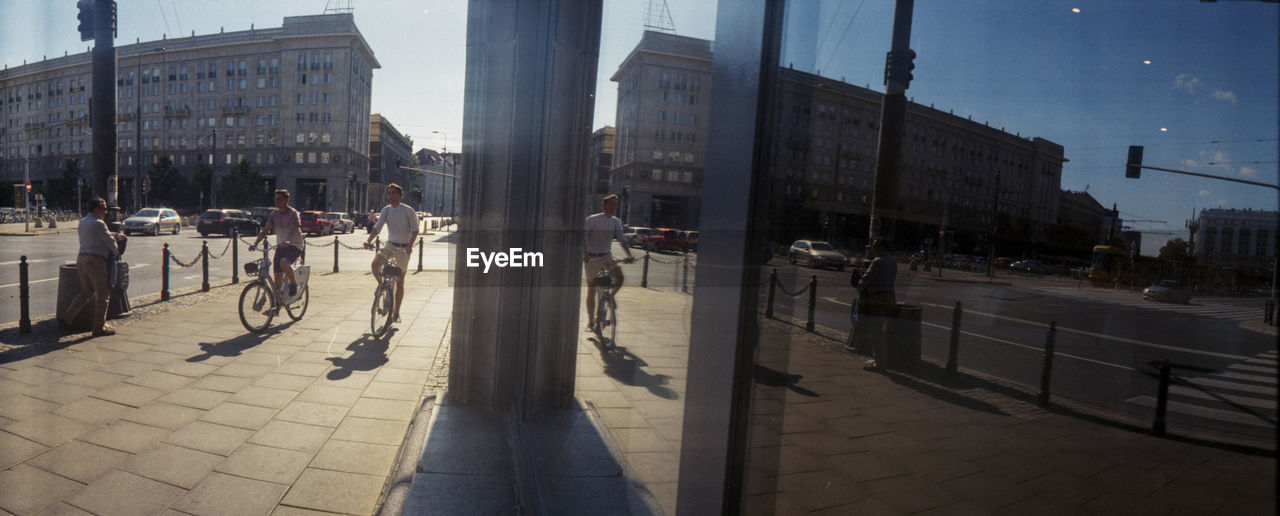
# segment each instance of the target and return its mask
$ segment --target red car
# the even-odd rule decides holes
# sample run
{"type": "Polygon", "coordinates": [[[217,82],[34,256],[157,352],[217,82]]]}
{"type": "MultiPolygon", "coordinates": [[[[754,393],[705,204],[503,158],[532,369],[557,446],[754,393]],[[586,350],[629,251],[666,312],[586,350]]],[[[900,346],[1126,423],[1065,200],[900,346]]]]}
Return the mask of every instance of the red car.
{"type": "Polygon", "coordinates": [[[645,249],[655,251],[669,251],[680,252],[688,248],[687,240],[681,230],[669,228],[656,228],[653,234],[645,240],[645,249]]]}
{"type": "Polygon", "coordinates": [[[300,228],[303,233],[314,235],[326,235],[334,233],[334,226],[332,221],[325,218],[323,212],[319,211],[304,211],[300,213],[301,224],[300,228]]]}

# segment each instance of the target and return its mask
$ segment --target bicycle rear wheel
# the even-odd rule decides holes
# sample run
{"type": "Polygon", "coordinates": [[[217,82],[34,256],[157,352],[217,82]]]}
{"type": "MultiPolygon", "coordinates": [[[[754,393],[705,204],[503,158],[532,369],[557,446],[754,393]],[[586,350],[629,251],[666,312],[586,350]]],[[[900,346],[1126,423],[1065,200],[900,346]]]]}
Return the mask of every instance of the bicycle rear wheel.
{"type": "Polygon", "coordinates": [[[241,294],[239,301],[239,316],[243,326],[252,333],[258,333],[263,331],[270,325],[275,313],[273,309],[273,295],[263,283],[256,281],[246,285],[241,294]]]}
{"type": "Polygon", "coordinates": [[[596,323],[595,330],[602,344],[613,347],[616,336],[616,305],[611,296],[604,292],[597,292],[596,307],[596,323]]]}
{"type": "Polygon", "coordinates": [[[384,284],[379,286],[375,292],[371,313],[371,330],[374,337],[379,338],[383,336],[389,329],[395,316],[394,311],[394,296],[391,286],[384,284]]]}
{"type": "Polygon", "coordinates": [[[286,310],[289,316],[295,321],[301,319],[307,310],[309,299],[309,289],[305,283],[300,286],[300,290],[296,299],[290,304],[286,306],[286,310]]]}

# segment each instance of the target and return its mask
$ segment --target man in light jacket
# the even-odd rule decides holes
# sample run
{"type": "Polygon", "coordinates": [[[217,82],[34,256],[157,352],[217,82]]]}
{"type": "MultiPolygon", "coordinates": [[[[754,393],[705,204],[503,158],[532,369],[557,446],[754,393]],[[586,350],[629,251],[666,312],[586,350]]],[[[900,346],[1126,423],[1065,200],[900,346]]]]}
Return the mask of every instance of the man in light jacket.
{"type": "Polygon", "coordinates": [[[71,302],[62,321],[68,327],[92,297],[93,300],[92,336],[112,336],[116,331],[105,324],[110,292],[110,275],[108,266],[119,253],[117,241],[128,239],[125,235],[114,234],[109,231],[104,219],[107,213],[107,203],[101,198],[95,198],[90,203],[92,211],[81,220],[78,227],[79,251],[76,263],[78,276],[81,284],[80,292],[71,302]]]}

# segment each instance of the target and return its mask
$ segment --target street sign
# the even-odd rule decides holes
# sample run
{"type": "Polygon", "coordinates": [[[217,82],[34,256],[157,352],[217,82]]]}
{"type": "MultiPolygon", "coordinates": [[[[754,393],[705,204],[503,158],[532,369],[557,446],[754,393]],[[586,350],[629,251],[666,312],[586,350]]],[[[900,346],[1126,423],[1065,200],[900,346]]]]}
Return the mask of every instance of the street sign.
{"type": "Polygon", "coordinates": [[[25,188],[27,193],[30,193],[32,189],[32,186],[30,181],[27,181],[25,184],[25,188]]]}

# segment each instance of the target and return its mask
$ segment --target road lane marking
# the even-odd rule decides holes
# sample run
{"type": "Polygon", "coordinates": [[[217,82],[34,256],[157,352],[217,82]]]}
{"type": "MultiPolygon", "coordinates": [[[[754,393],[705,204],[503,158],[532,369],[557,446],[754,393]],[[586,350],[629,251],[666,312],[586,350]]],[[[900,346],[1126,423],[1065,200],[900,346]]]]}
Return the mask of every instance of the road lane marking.
{"type": "MultiPolygon", "coordinates": [[[[39,280],[34,280],[28,281],[28,285],[32,284],[45,282],[58,280],[60,278],[50,278],[39,280]]],[[[14,283],[12,284],[4,285],[0,285],[0,288],[3,288],[20,286],[21,283],[14,283]]]]}
{"type": "MultiPolygon", "coordinates": [[[[21,260],[14,260],[16,261],[0,262],[0,266],[5,266],[17,264],[21,264],[21,260]]],[[[38,259],[34,260],[26,260],[28,264],[44,262],[50,261],[50,259],[38,259]]]]}
{"type": "MultiPolygon", "coordinates": [[[[1189,353],[1234,360],[1247,360],[1252,357],[1246,356],[1183,348],[1158,344],[1132,339],[1107,335],[1064,327],[1059,325],[1058,330],[1096,338],[1111,340],[1146,347],[1171,351],[1189,353]]],[[[964,313],[979,315],[992,318],[1005,320],[1048,329],[1049,325],[1035,321],[1031,321],[1017,318],[992,314],[969,309],[964,313]]],[[[920,305],[946,309],[952,309],[955,307],[928,303],[920,303],[920,305]]]]}
{"type": "MultiPolygon", "coordinates": [[[[1137,371],[1132,367],[1111,363],[1065,353],[1055,351],[1053,355],[1092,363],[1104,366],[1130,371],[1137,371]]],[[[992,341],[1042,353],[1044,349],[1033,346],[1031,346],[962,330],[961,334],[967,335],[973,337],[992,341]]],[[[943,330],[950,331],[949,327],[922,321],[922,325],[938,328],[943,330]]]]}

